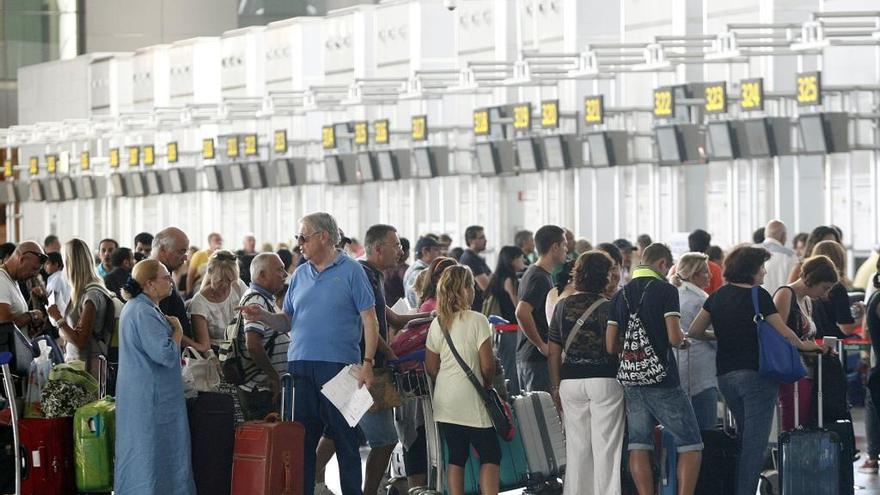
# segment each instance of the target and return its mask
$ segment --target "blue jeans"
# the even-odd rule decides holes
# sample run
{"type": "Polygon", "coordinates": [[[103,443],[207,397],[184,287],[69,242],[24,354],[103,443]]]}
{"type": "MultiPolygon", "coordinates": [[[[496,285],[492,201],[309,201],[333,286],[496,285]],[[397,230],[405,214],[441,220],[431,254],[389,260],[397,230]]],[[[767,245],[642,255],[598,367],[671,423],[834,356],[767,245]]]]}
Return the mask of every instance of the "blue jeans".
{"type": "Polygon", "coordinates": [[[314,495],[317,444],[324,431],[334,440],[337,459],[339,464],[340,480],[343,495],[362,495],[362,484],[361,463],[357,428],[349,427],[346,420],[321,392],[321,387],[347,365],[338,363],[311,361],[293,361],[288,363],[288,369],[294,379],[294,404],[293,419],[303,425],[305,430],[304,451],[304,471],[303,486],[305,495],[314,495]]]}
{"type": "Polygon", "coordinates": [[[865,409],[865,426],[866,432],[867,454],[870,459],[877,459],[880,454],[880,418],[870,390],[866,386],[865,409]]]}
{"type": "Polygon", "coordinates": [[[736,421],[738,438],[740,443],[740,453],[737,468],[737,495],[754,495],[765,459],[768,438],[770,434],[779,387],[779,382],[764,378],[755,370],[737,370],[718,376],[719,387],[736,421]]]}
{"type": "Polygon", "coordinates": [[[703,447],[700,431],[691,405],[685,392],[679,387],[655,387],[625,386],[624,390],[628,432],[628,450],[654,450],[654,427],[658,422],[674,437],[677,446],[676,450],[680,453],[695,451],[702,451],[703,447]]]}
{"type": "Polygon", "coordinates": [[[701,431],[714,429],[718,421],[717,407],[718,397],[718,389],[715,387],[711,387],[690,397],[691,402],[697,422],[701,431]]]}

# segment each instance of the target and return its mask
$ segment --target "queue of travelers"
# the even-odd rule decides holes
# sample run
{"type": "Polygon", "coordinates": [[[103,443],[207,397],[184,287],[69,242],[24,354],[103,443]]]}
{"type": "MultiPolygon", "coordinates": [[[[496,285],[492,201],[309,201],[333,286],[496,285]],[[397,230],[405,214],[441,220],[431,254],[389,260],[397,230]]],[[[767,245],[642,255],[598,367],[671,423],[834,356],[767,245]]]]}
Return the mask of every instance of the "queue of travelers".
{"type": "MultiPolygon", "coordinates": [[[[115,478],[117,494],[195,493],[181,360],[185,348],[206,356],[219,353],[230,322],[241,314],[247,352],[259,371],[241,385],[221,381],[218,391],[233,396],[238,422],[261,419],[280,408],[281,374],[290,373],[294,379],[293,419],[304,426],[304,493],[330,494],[323,471],[335,454],[343,494],[379,493],[395,446],[403,444],[403,462],[411,486],[424,485],[429,470],[424,415],[410,404],[367,414],[352,427],[320,389],[347,365],[356,365],[358,386],[373,387],[379,373],[399,360],[392,347],[411,322],[429,321],[423,367],[434,382],[433,417],[447,451],[447,487],[450,494],[464,494],[464,467],[474,450],[480,459],[479,486],[483,494],[499,493],[501,449],[490,415],[450,350],[451,345],[487,387],[502,374],[507,393],[544,392],[551,394],[567,434],[564,493],[619,493],[627,476],[641,494],[654,493],[654,428],[659,424],[676,441],[679,493],[693,494],[701,468],[702,432],[717,427],[719,400],[732,412],[740,448],[736,469],[736,494],[754,494],[766,459],[773,417],[778,406],[782,430],[812,423],[815,355],[803,357],[810,373],[794,384],[781,384],[758,374],[758,343],[751,292],[757,289],[760,314],[793,346],[804,352],[827,352],[814,339],[857,335],[880,339],[880,256],[872,255],[854,279],[867,291],[864,304],[852,305],[841,231],[822,225],[806,235],[790,236],[782,222],[773,219],[763,229],[761,242],[738,245],[727,251],[712,245],[709,232],[697,229],[688,237],[689,251],[674,256],[668,247],[642,234],[634,244],[625,239],[593,244],[554,224],[517,232],[509,244],[494,250],[483,226],[469,226],[463,233],[463,248],[457,254],[448,235],[423,234],[415,241],[411,265],[409,244],[392,225],[371,225],[355,250],[330,213],[312,213],[299,220],[294,249],[257,252],[255,235],[248,233],[237,253],[224,249],[221,233],[210,233],[205,250],[194,249],[186,233],[175,227],[135,236],[130,248],[106,237],[92,249],[83,239],[28,241],[6,247],[0,273],[0,322],[11,322],[33,335],[48,333],[62,345],[66,359],[83,361],[90,374],[98,375],[99,357],[112,353],[113,300],[125,299],[119,323],[118,369],[114,371],[117,417],[115,478]],[[640,331],[649,343],[650,368],[632,362],[630,333],[640,331]],[[363,439],[370,449],[362,477],[360,449],[363,439]],[[794,387],[799,391],[799,424],[793,416],[794,387]],[[496,252],[493,270],[484,256],[496,252]]],[[[870,390],[866,397],[868,440],[865,472],[876,473],[880,442],[880,424],[870,390]]]]}

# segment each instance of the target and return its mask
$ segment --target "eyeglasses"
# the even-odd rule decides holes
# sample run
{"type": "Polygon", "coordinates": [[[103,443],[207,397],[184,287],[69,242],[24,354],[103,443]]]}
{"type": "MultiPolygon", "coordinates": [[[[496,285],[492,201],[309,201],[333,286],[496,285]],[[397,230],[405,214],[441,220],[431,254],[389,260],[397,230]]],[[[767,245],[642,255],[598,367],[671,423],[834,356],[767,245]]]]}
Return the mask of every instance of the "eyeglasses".
{"type": "Polygon", "coordinates": [[[318,234],[322,232],[323,231],[317,231],[310,234],[304,234],[300,233],[295,235],[295,237],[294,237],[298,244],[304,244],[308,242],[311,238],[318,234]]]}
{"type": "Polygon", "coordinates": [[[45,254],[40,252],[34,251],[25,251],[21,254],[23,255],[27,254],[31,254],[38,257],[40,261],[41,264],[43,264],[48,260],[48,256],[45,254]]]}

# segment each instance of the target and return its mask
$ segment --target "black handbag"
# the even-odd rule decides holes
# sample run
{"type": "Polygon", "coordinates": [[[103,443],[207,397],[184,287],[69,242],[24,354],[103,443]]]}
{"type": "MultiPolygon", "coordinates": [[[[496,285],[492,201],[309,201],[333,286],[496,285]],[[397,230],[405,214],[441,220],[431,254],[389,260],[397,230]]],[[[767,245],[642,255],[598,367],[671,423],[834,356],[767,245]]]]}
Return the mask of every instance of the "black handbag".
{"type": "Polygon", "coordinates": [[[516,432],[513,419],[512,411],[508,403],[503,400],[494,388],[487,388],[482,385],[472,370],[464,361],[458,352],[447,330],[441,325],[440,327],[451,352],[482,399],[495,429],[500,437],[509,442],[514,438],[516,432]]]}

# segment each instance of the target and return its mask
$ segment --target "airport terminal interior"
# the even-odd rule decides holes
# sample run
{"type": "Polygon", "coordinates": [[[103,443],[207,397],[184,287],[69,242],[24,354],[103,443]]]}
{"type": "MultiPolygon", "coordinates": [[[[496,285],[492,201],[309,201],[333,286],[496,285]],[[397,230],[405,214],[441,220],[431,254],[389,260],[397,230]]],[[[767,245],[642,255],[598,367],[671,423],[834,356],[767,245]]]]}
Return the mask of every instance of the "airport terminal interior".
{"type": "MultiPolygon", "coordinates": [[[[785,253],[796,267],[807,267],[805,247],[832,238],[841,249],[834,279],[849,294],[851,323],[831,322],[840,339],[821,344],[838,360],[842,383],[825,397],[844,397],[856,451],[839,448],[840,478],[829,491],[784,491],[781,415],[776,411],[757,494],[880,494],[880,419],[865,393],[876,362],[868,325],[880,325],[872,295],[880,242],[880,2],[868,0],[0,0],[0,162],[0,240],[14,244],[2,256],[51,255],[48,236],[55,236],[67,265],[71,239],[85,241],[102,277],[111,266],[105,239],[135,251],[137,234],[150,232],[154,258],[164,229],[176,227],[212,261],[217,233],[245,273],[240,254],[284,250],[298,259],[319,228],[302,218],[316,212],[330,213],[348,243],[343,253],[371,261],[371,225],[391,225],[407,241],[399,265],[426,267],[421,250],[436,247],[451,256],[457,247],[479,259],[487,271],[472,268],[479,298],[505,257],[503,246],[516,246],[530,264],[542,252],[542,226],[564,228],[567,261],[608,242],[623,257],[621,286],[635,276],[651,241],[667,246],[677,270],[699,231],[723,258],[748,245],[785,253]],[[480,249],[474,248],[471,226],[479,226],[480,249]]],[[[581,488],[607,466],[599,463],[572,477],[562,466],[537,477],[528,427],[521,425],[529,476],[507,481],[502,441],[501,493],[631,494],[626,456],[615,464],[617,486],[604,491],[581,488]]],[[[515,316],[492,327],[496,355],[505,323],[528,345],[535,343],[519,310],[528,295],[513,277],[515,316]]],[[[652,467],[658,494],[676,493],[675,468],[660,440],[652,467]]],[[[432,459],[429,432],[427,489],[409,493],[447,493],[446,468],[432,459]]],[[[403,475],[403,450],[397,448],[377,493],[407,493],[393,482],[403,475]]],[[[316,493],[344,493],[344,470],[333,459],[316,493]]],[[[718,393],[717,420],[735,432],[739,426],[718,393]]],[[[709,491],[698,481],[696,494],[745,494],[732,466],[733,491],[709,491]]],[[[368,485],[375,460],[364,442],[359,453],[368,485]]],[[[389,327],[411,309],[404,303],[378,322],[389,327]]],[[[810,315],[830,294],[792,305],[810,315]]],[[[467,494],[485,474],[475,467],[464,474],[467,494]]],[[[712,458],[704,436],[703,461],[736,465],[738,457],[712,458]]],[[[556,316],[547,312],[542,338],[546,347],[556,316]]],[[[0,293],[0,321],[14,315],[0,293]]],[[[174,274],[182,297],[197,294],[174,274]]],[[[552,415],[556,427],[567,423],[564,407],[552,415]]],[[[281,311],[292,315],[293,283],[281,311]]],[[[813,326],[812,337],[832,337],[813,326]]],[[[691,459],[679,451],[679,469],[691,459]]],[[[47,313],[33,298],[30,309],[47,313]]],[[[558,283],[560,267],[546,280],[558,283]]]]}

